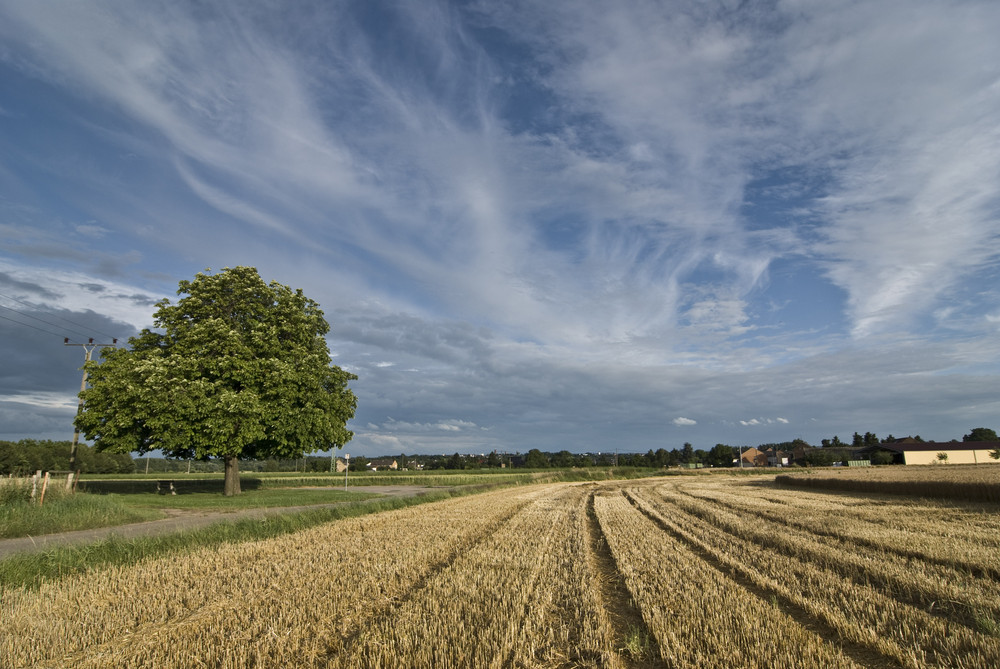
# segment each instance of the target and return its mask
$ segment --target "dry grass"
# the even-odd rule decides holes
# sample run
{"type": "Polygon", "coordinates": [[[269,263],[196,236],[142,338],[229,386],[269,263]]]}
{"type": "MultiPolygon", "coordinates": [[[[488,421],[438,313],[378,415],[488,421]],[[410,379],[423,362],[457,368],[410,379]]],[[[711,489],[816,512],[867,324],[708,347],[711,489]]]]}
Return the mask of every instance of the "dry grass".
{"type": "Polygon", "coordinates": [[[493,494],[434,503],[432,512],[414,508],[334,523],[285,537],[193,553],[181,561],[171,558],[152,560],[131,568],[113,569],[43,586],[36,592],[16,589],[4,591],[0,611],[6,634],[0,642],[0,658],[10,658],[12,666],[147,666],[154,667],[227,666],[326,666],[326,661],[429,573],[465,549],[527,502],[516,495],[493,494]]]}
{"type": "MultiPolygon", "coordinates": [[[[970,510],[957,519],[954,507],[927,502],[913,504],[909,514],[924,518],[928,527],[940,527],[938,536],[925,538],[921,549],[937,556],[956,556],[955,560],[922,561],[905,548],[891,531],[900,513],[890,507],[877,520],[877,530],[868,537],[863,547],[853,541],[854,531],[838,534],[823,526],[814,534],[806,526],[793,534],[784,523],[753,511],[753,502],[761,492],[753,487],[732,488],[724,481],[700,481],[689,488],[670,486],[638,488],[633,493],[641,507],[704,555],[834,631],[837,636],[879,654],[885,660],[904,667],[969,667],[1000,666],[1000,640],[971,624],[969,613],[985,605],[984,615],[991,620],[996,612],[996,582],[970,575],[966,563],[956,558],[964,553],[997,556],[992,535],[957,540],[940,531],[941,524],[966,522],[989,524],[988,514],[970,510]],[[721,507],[706,489],[714,486],[739,491],[728,507],[721,507]],[[875,537],[880,535],[887,537],[883,545],[875,537]]],[[[855,506],[828,509],[845,527],[854,528],[872,522],[872,511],[853,499],[855,506]],[[852,508],[860,511],[853,519],[852,508]]],[[[785,515],[796,517],[800,492],[765,493],[786,508],[785,515]]]]}
{"type": "Polygon", "coordinates": [[[631,505],[622,494],[595,498],[595,509],[629,589],[642,611],[645,622],[659,644],[661,657],[671,667],[709,668],[746,667],[858,667],[835,646],[802,626],[776,606],[735,582],[704,559],[688,545],[666,534],[655,522],[631,505]]]}
{"type": "Polygon", "coordinates": [[[866,468],[826,469],[819,471],[777,476],[776,481],[781,485],[804,488],[836,490],[874,494],[891,494],[975,502],[1000,503],[1000,463],[988,463],[976,465],[955,465],[937,464],[925,466],[897,466],[866,468]]]}
{"type": "Polygon", "coordinates": [[[1000,578],[996,573],[999,525],[994,511],[919,500],[877,501],[849,494],[830,495],[752,484],[743,479],[713,476],[582,484],[559,483],[493,492],[337,522],[274,539],[222,547],[63,579],[33,590],[14,588],[0,592],[0,667],[152,667],[508,667],[1000,667],[1000,578]],[[613,609],[634,611],[625,630],[613,609]]]}

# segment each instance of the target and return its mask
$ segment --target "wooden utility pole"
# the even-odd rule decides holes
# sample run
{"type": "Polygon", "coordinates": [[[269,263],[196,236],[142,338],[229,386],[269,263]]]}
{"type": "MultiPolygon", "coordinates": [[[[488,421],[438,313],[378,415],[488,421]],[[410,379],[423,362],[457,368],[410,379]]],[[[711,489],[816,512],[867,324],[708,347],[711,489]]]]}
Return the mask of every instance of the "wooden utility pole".
{"type": "MultiPolygon", "coordinates": [[[[115,347],[118,339],[114,337],[111,344],[95,344],[93,338],[90,338],[87,344],[70,343],[69,338],[64,338],[64,345],[69,346],[81,346],[85,348],[85,365],[83,369],[83,374],[80,391],[82,393],[86,388],[88,373],[86,367],[86,363],[90,362],[92,358],[92,352],[98,347],[115,347]]],[[[70,452],[69,467],[70,471],[76,471],[76,457],[79,439],[79,430],[74,426],[74,434],[70,452]]],[[[82,411],[83,405],[83,398],[79,396],[77,415],[82,411]]]]}

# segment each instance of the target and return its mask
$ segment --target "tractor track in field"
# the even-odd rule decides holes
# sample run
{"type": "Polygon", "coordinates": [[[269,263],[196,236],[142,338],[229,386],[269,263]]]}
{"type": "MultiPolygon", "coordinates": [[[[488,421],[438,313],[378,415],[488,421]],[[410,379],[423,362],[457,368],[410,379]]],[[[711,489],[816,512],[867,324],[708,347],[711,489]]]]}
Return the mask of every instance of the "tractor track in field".
{"type": "Polygon", "coordinates": [[[638,512],[645,516],[666,533],[684,544],[709,565],[727,577],[740,587],[762,600],[771,602],[799,624],[817,635],[831,645],[838,648],[860,666],[872,669],[900,669],[901,665],[894,659],[883,654],[868,646],[845,639],[835,629],[815,615],[799,606],[779,592],[768,589],[755,583],[739,570],[725,564],[706,547],[693,540],[685,533],[675,528],[662,517],[644,507],[630,491],[623,491],[624,497],[638,512]]]}
{"type": "Polygon", "coordinates": [[[587,534],[588,566],[594,575],[594,580],[598,585],[600,597],[612,627],[616,652],[621,663],[630,669],[654,669],[666,666],[660,658],[660,651],[654,635],[648,628],[622,577],[617,563],[610,549],[594,508],[595,493],[590,493],[587,502],[587,534]],[[643,657],[635,657],[626,650],[629,639],[636,635],[642,636],[650,646],[643,657]]]}
{"type": "Polygon", "coordinates": [[[411,497],[420,495],[436,489],[419,486],[365,486],[362,491],[381,494],[370,500],[337,502],[302,506],[280,507],[267,507],[226,511],[166,509],[167,518],[128,524],[36,536],[0,539],[0,559],[23,553],[41,552],[64,546],[89,544],[113,537],[125,539],[162,535],[199,529],[216,523],[294,513],[318,509],[339,507],[349,504],[361,504],[377,502],[385,497],[411,497]]]}
{"type": "Polygon", "coordinates": [[[371,620],[390,616],[421,593],[433,578],[447,569],[476,546],[484,542],[497,531],[497,527],[507,523],[525,508],[530,503],[526,501],[501,515],[495,522],[467,535],[458,541],[444,558],[428,565],[425,571],[407,588],[394,596],[386,598],[382,602],[373,604],[365,618],[354,621],[325,651],[329,660],[337,655],[344,654],[349,658],[354,647],[363,637],[366,631],[366,626],[371,620]]]}
{"type": "MultiPolygon", "coordinates": [[[[843,543],[848,542],[853,545],[872,549],[884,553],[893,554],[904,560],[916,560],[967,573],[978,578],[987,578],[1000,582],[1000,567],[995,568],[958,558],[936,556],[920,550],[910,550],[897,546],[888,546],[878,541],[859,536],[853,536],[846,538],[836,531],[813,526],[803,522],[771,512],[756,511],[762,516],[774,523],[782,525],[794,530],[807,533],[819,538],[827,539],[832,543],[843,543]]],[[[745,510],[730,502],[710,497],[699,496],[683,490],[678,490],[679,494],[689,498],[740,513],[745,510]]]]}
{"type": "MultiPolygon", "coordinates": [[[[826,552],[813,547],[792,545],[780,538],[770,539],[753,532],[743,533],[742,538],[757,545],[761,549],[780,554],[791,560],[807,560],[858,585],[876,587],[884,594],[902,604],[919,609],[932,616],[962,625],[974,632],[978,630],[975,608],[939,592],[929,595],[912,580],[906,580],[874,570],[865,570],[862,575],[845,560],[837,559],[838,551],[847,551],[861,542],[850,544],[847,539],[832,532],[812,531],[803,523],[793,523],[772,513],[758,512],[760,518],[786,529],[789,536],[810,539],[827,548],[826,552]]],[[[687,515],[733,535],[735,532],[725,518],[714,515],[716,509],[732,513],[746,513],[745,509],[727,501],[680,492],[684,499],[695,501],[690,505],[678,502],[677,506],[687,515]]],[[[952,561],[923,557],[924,562],[981,578],[988,577],[981,569],[969,569],[964,561],[958,566],[952,561]]],[[[880,554],[911,559],[912,555],[871,542],[864,544],[880,554]]]]}

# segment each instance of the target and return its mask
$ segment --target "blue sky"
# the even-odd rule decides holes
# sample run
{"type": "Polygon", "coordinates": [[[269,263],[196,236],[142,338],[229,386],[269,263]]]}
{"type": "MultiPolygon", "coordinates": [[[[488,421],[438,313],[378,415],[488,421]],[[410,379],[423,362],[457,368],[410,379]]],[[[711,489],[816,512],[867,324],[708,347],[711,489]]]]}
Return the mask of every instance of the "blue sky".
{"type": "Polygon", "coordinates": [[[336,2],[27,2],[0,0],[0,333],[5,361],[0,370],[0,439],[71,437],[83,352],[61,339],[126,338],[151,323],[153,305],[199,271],[247,264],[319,301],[333,327],[328,341],[337,363],[359,375],[352,454],[549,450],[622,451],[819,439],[861,431],[949,440],[980,426],[1000,426],[1000,3],[986,1],[732,1],[336,2]]]}

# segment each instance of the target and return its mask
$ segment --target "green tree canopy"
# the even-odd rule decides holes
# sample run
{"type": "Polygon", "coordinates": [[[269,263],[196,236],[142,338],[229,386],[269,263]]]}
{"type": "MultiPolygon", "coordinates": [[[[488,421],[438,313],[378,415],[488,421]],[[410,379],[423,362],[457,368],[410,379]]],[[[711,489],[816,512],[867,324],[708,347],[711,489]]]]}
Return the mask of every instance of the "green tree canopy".
{"type": "MultiPolygon", "coordinates": [[[[24,439],[17,442],[0,441],[0,475],[26,475],[38,470],[49,471],[70,469],[69,462],[71,441],[40,441],[32,439],[24,439]]],[[[78,446],[76,468],[83,473],[133,473],[135,464],[127,453],[122,454],[102,453],[84,444],[78,446]]]]}
{"type": "Polygon", "coordinates": [[[709,451],[706,460],[708,464],[718,467],[728,467],[732,466],[734,461],[737,457],[737,449],[719,442],[709,451]]]}
{"type": "Polygon", "coordinates": [[[963,436],[963,441],[966,442],[991,441],[1000,441],[997,434],[993,429],[982,427],[972,428],[970,433],[963,436]]]}
{"type": "Polygon", "coordinates": [[[684,463],[690,463],[695,461],[695,455],[693,447],[691,443],[684,442],[680,457],[680,461],[684,463]]]}
{"type": "Polygon", "coordinates": [[[214,274],[198,273],[193,281],[180,281],[176,306],[163,299],[154,315],[154,330],[146,329],[129,340],[128,348],[102,350],[101,361],[88,363],[90,387],[81,393],[83,408],[76,421],[78,428],[102,450],[126,453],[159,449],[173,458],[222,458],[226,465],[226,495],[239,494],[238,459],[295,458],[312,451],[345,445],[353,436],[345,424],[354,415],[356,400],[347,383],[357,377],[333,365],[324,337],[330,328],[316,302],[278,282],[265,283],[253,267],[235,267],[214,274]]]}
{"type": "Polygon", "coordinates": [[[552,466],[560,468],[570,468],[576,464],[576,458],[569,450],[561,450],[552,458],[552,466]]]}
{"type": "Polygon", "coordinates": [[[530,449],[525,458],[525,466],[529,468],[545,468],[550,466],[549,458],[538,449],[530,449]]]}

